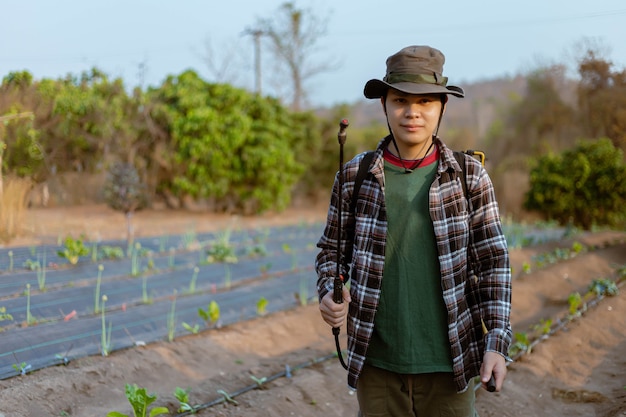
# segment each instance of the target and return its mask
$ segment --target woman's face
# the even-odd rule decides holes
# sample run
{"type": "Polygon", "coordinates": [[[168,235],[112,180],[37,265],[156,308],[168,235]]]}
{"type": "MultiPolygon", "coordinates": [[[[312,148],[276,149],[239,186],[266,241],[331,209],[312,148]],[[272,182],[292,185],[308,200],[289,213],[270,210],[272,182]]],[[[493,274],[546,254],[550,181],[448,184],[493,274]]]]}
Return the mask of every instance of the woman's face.
{"type": "MultiPolygon", "coordinates": [[[[418,159],[424,157],[423,153],[427,152],[438,124],[442,112],[445,108],[440,95],[436,94],[417,95],[404,93],[390,88],[387,94],[385,104],[388,122],[395,138],[402,158],[407,159],[418,159]]],[[[395,152],[395,148],[389,147],[390,151],[395,152]]]]}

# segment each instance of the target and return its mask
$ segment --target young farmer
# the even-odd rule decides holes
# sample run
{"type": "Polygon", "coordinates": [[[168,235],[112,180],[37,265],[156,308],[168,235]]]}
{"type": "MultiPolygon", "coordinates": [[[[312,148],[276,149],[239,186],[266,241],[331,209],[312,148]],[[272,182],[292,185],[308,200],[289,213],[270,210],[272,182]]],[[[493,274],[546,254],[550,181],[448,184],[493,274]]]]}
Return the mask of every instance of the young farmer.
{"type": "Polygon", "coordinates": [[[505,359],[511,339],[510,316],[511,286],[508,251],[490,178],[479,161],[464,154],[465,164],[458,163],[453,152],[436,136],[449,95],[464,97],[462,88],[447,85],[447,78],[442,75],[444,56],[439,50],[426,46],[409,46],[388,58],[386,76],[381,80],[373,79],[366,83],[364,93],[367,98],[380,100],[391,133],[378,144],[360,189],[354,213],[350,209],[355,178],[364,154],[358,155],[344,166],[344,186],[340,191],[337,179],[333,188],[326,227],[318,245],[320,249],[316,262],[321,316],[331,327],[342,327],[347,314],[348,357],[348,385],[356,390],[361,416],[475,416],[475,376],[486,384],[493,373],[497,391],[501,389],[506,373],[505,359]],[[342,277],[351,277],[349,288],[343,287],[343,303],[332,302],[333,282],[337,273],[338,203],[342,212],[340,244],[343,262],[341,266],[342,277]],[[483,337],[481,317],[489,331],[483,337]]]}

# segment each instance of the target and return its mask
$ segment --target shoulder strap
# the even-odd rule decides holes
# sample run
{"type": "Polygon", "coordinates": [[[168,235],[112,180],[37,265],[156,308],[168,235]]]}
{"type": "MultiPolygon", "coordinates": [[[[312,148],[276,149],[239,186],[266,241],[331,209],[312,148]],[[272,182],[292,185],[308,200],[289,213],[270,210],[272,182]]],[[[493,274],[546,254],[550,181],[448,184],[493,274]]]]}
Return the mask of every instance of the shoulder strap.
{"type": "Polygon", "coordinates": [[[463,152],[457,151],[453,151],[454,156],[461,168],[461,180],[464,194],[466,199],[468,198],[468,193],[466,179],[466,162],[465,157],[463,152]]]}
{"type": "Polygon", "coordinates": [[[350,204],[350,213],[354,213],[358,199],[361,186],[366,176],[367,176],[369,167],[375,156],[375,151],[368,151],[364,156],[359,165],[353,188],[352,194],[352,198],[350,204]]]}

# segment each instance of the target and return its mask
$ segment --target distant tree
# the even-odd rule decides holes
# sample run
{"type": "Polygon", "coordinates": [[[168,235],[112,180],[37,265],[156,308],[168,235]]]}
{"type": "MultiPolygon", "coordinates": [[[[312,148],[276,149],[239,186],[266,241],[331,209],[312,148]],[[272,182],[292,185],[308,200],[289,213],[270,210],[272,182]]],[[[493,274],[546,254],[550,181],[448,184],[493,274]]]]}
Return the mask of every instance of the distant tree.
{"type": "Polygon", "coordinates": [[[626,167],[621,150],[615,148],[608,138],[580,142],[578,146],[559,154],[551,154],[540,157],[531,171],[530,178],[530,189],[526,195],[524,206],[530,210],[539,211],[549,219],[555,220],[564,225],[570,223],[588,230],[594,225],[622,226],[626,225],[626,167]]]}
{"type": "Polygon", "coordinates": [[[595,138],[605,136],[611,139],[614,145],[626,151],[626,70],[618,71],[612,71],[613,64],[609,61],[600,57],[594,50],[588,50],[579,63],[580,84],[578,90],[578,96],[580,111],[580,117],[583,123],[586,135],[595,138]]]}
{"type": "Polygon", "coordinates": [[[321,38],[326,34],[327,28],[326,20],[315,14],[312,10],[299,8],[292,2],[287,2],[282,4],[274,14],[272,18],[260,19],[257,24],[257,28],[269,41],[273,55],[277,58],[277,61],[285,65],[287,73],[291,81],[291,91],[292,95],[291,106],[292,110],[299,111],[303,109],[307,94],[305,86],[306,81],[316,75],[330,70],[335,66],[326,59],[316,62],[314,60],[316,49],[321,38]]]}
{"type": "Polygon", "coordinates": [[[148,204],[148,198],[145,185],[141,181],[136,169],[133,165],[128,163],[119,162],[113,164],[108,171],[103,190],[105,200],[109,207],[117,211],[121,211],[125,216],[127,224],[127,239],[129,244],[133,242],[134,234],[132,223],[132,217],[135,212],[145,208],[148,204]]]}

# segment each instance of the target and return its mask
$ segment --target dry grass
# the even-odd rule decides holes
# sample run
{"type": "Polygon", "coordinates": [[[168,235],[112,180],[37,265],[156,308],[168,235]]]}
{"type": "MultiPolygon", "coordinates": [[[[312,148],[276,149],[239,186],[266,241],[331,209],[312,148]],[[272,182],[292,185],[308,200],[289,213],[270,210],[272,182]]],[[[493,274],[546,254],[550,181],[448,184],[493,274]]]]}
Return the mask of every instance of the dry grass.
{"type": "Polygon", "coordinates": [[[30,181],[26,179],[9,177],[4,179],[2,196],[0,200],[0,240],[5,242],[18,235],[24,220],[25,213],[27,209],[27,197],[32,185],[30,181]]]}

